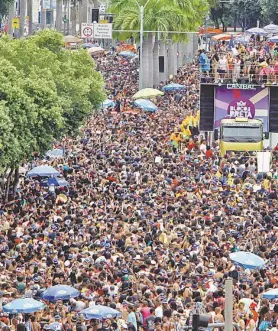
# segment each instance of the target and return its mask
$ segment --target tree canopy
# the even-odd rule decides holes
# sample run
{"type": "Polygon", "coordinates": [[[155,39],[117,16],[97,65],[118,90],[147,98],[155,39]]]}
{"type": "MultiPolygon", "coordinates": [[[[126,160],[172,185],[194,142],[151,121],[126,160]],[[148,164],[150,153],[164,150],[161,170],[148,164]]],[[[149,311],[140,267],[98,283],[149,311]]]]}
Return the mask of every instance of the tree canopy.
{"type": "Polygon", "coordinates": [[[53,141],[61,138],[66,135],[74,135],[86,119],[98,105],[104,100],[104,82],[101,74],[95,71],[94,62],[86,50],[71,51],[64,49],[63,36],[52,30],[43,30],[36,36],[26,39],[13,40],[7,37],[0,38],[0,64],[1,68],[0,77],[0,172],[5,173],[5,169],[16,169],[22,162],[32,158],[34,152],[42,155],[50,148],[53,141]]]}
{"type": "Polygon", "coordinates": [[[277,0],[234,0],[222,2],[221,0],[209,0],[210,9],[210,17],[217,29],[220,25],[224,31],[228,26],[239,27],[243,30],[257,26],[257,22],[259,19],[261,27],[262,26],[272,23],[278,24],[278,4],[277,0]]]}
{"type": "Polygon", "coordinates": [[[262,14],[266,21],[269,23],[271,22],[275,24],[278,24],[278,1],[276,0],[260,0],[261,7],[262,11],[262,14]]]}
{"type": "MultiPolygon", "coordinates": [[[[174,0],[170,1],[166,0],[150,0],[145,7],[144,14],[144,31],[161,31],[161,37],[164,39],[169,38],[169,31],[196,31],[199,26],[202,25],[203,21],[208,9],[208,4],[206,0],[174,0]]],[[[110,0],[110,11],[115,14],[114,22],[114,29],[125,30],[137,30],[138,32],[124,32],[117,35],[120,39],[124,40],[131,36],[135,37],[138,41],[139,37],[140,19],[140,11],[136,0],[110,0]]],[[[186,35],[179,34],[175,35],[171,33],[170,37],[174,39],[182,39],[186,35]]],[[[144,6],[146,1],[142,0],[138,3],[144,6]]]]}
{"type": "Polygon", "coordinates": [[[9,8],[10,4],[14,2],[13,0],[0,0],[0,14],[2,17],[8,14],[9,10],[9,8]]]}

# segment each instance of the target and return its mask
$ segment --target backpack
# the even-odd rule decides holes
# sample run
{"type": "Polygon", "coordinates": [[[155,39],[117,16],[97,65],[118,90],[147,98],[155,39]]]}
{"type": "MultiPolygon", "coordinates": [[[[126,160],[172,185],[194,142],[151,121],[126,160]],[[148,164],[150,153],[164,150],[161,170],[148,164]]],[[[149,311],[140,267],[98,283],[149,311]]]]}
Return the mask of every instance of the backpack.
{"type": "Polygon", "coordinates": [[[271,323],[267,321],[263,320],[260,324],[259,327],[259,331],[264,331],[269,327],[271,323]]]}
{"type": "Polygon", "coordinates": [[[135,313],[136,317],[136,320],[138,325],[143,325],[143,317],[141,312],[137,312],[135,313]]]}

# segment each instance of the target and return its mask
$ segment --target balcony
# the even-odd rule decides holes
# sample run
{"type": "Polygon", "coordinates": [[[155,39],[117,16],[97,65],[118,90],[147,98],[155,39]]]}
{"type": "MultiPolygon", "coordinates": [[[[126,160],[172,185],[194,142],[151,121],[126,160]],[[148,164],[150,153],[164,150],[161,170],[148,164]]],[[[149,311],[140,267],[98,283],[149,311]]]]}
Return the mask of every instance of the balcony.
{"type": "Polygon", "coordinates": [[[266,66],[262,67],[261,65],[249,65],[247,64],[241,67],[233,65],[228,65],[227,70],[219,69],[219,65],[215,64],[211,67],[210,71],[206,72],[204,67],[199,66],[200,78],[200,82],[203,84],[216,84],[220,85],[225,84],[244,84],[248,85],[249,84],[263,86],[278,85],[278,64],[273,66],[266,66]]]}

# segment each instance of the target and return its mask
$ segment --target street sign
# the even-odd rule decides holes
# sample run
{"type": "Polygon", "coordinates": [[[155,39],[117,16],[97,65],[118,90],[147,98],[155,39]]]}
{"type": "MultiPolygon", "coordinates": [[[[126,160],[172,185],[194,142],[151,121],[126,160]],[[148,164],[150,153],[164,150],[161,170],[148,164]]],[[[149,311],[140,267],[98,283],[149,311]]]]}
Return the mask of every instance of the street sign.
{"type": "Polygon", "coordinates": [[[93,37],[94,24],[90,23],[82,23],[81,28],[81,38],[89,38],[93,37]]]}
{"type": "Polygon", "coordinates": [[[94,24],[94,38],[99,39],[112,39],[112,24],[110,23],[106,23],[108,24],[94,24]]]}
{"type": "Polygon", "coordinates": [[[107,24],[108,22],[109,21],[105,19],[101,19],[99,23],[102,24],[107,24]]]}
{"type": "Polygon", "coordinates": [[[12,28],[15,29],[19,29],[20,25],[20,21],[19,17],[14,17],[12,20],[12,28]]]}
{"type": "Polygon", "coordinates": [[[256,86],[251,84],[227,84],[227,89],[237,89],[252,90],[256,89],[256,86]]]}

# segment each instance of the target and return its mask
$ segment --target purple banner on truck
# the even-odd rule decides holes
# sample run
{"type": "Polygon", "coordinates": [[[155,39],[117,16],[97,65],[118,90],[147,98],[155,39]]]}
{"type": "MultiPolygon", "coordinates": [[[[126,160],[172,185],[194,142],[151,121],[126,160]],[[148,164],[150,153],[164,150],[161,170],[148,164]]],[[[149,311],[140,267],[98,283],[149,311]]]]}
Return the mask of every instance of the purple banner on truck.
{"type": "Polygon", "coordinates": [[[214,129],[219,128],[221,120],[225,118],[229,118],[244,117],[252,119],[255,118],[263,120],[264,132],[268,132],[269,120],[269,88],[260,88],[262,87],[251,89],[229,89],[226,87],[216,87],[215,92],[215,102],[214,125],[214,129]]]}

